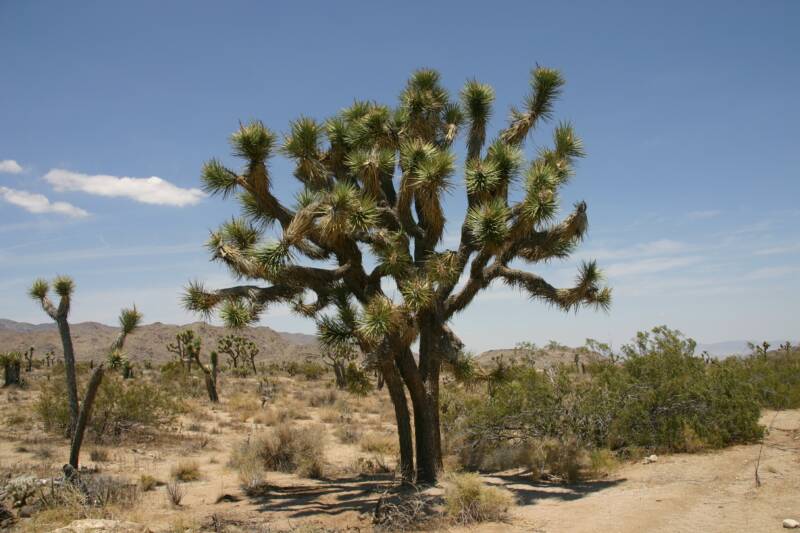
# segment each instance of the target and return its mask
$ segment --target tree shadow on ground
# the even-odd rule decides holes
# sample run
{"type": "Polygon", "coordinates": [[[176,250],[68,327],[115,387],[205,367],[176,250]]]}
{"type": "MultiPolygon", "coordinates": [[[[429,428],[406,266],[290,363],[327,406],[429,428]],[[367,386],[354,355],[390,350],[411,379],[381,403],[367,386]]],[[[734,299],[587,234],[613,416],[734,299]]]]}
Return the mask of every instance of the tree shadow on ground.
{"type": "MultiPolygon", "coordinates": [[[[391,492],[396,496],[403,492],[414,493],[414,489],[403,488],[389,475],[374,475],[320,480],[316,482],[284,486],[271,485],[265,486],[258,492],[250,495],[250,500],[257,504],[259,511],[285,513],[292,518],[297,518],[323,514],[332,516],[352,511],[359,513],[372,513],[378,500],[384,493],[391,492]]],[[[514,493],[520,505],[531,505],[540,500],[555,499],[566,501],[576,500],[588,495],[623,483],[626,479],[602,480],[563,484],[536,480],[531,475],[517,474],[513,475],[495,474],[487,474],[485,478],[489,484],[504,487],[514,493]]]]}
{"type": "Polygon", "coordinates": [[[290,517],[296,518],[321,514],[336,515],[351,511],[362,513],[372,513],[377,501],[384,492],[398,488],[397,484],[391,475],[378,475],[324,480],[314,483],[285,486],[271,485],[250,496],[252,501],[257,502],[259,511],[289,513],[290,517]]]}
{"type": "Polygon", "coordinates": [[[529,474],[501,475],[490,475],[486,476],[488,484],[504,487],[514,493],[520,505],[531,505],[540,500],[555,499],[566,501],[572,501],[580,499],[590,494],[610,488],[625,482],[625,478],[606,480],[585,481],[572,483],[557,483],[538,480],[529,474]]]}

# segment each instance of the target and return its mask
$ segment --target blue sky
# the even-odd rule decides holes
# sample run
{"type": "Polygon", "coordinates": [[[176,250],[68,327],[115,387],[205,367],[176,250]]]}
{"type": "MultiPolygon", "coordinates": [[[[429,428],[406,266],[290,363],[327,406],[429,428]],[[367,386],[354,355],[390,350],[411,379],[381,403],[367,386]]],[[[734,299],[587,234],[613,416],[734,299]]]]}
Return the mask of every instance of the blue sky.
{"type": "MultiPolygon", "coordinates": [[[[209,231],[238,211],[233,202],[204,197],[198,190],[201,163],[217,155],[232,164],[226,139],[241,120],[260,119],[279,132],[301,113],[322,119],[359,98],[394,104],[409,73],[420,66],[436,68],[454,94],[469,77],[494,85],[497,96],[493,126],[503,126],[509,107],[524,98],[531,66],[538,64],[560,68],[568,82],[555,116],[573,121],[589,152],[564,194],[564,207],[581,198],[589,203],[590,233],[577,258],[538,269],[556,283],[569,283],[578,260],[594,256],[605,268],[616,293],[609,314],[587,311],[565,315],[498,285],[483,295],[454,324],[471,350],[512,345],[519,341],[582,343],[587,336],[622,344],[638,330],[665,323],[707,343],[727,339],[797,338],[800,294],[800,132],[800,31],[800,3],[788,0],[769,2],[604,2],[601,10],[596,2],[298,2],[282,5],[260,2],[0,2],[0,317],[43,323],[46,317],[24,294],[33,277],[71,274],[78,284],[72,319],[112,323],[120,307],[135,301],[149,321],[184,322],[195,319],[179,307],[180,287],[195,277],[218,287],[230,283],[225,272],[210,262],[203,246],[209,231]]],[[[261,321],[278,330],[312,332],[313,324],[277,307],[261,321]]],[[[287,162],[275,160],[276,191],[288,201],[297,187],[287,162]]],[[[458,186],[447,200],[447,213],[460,219],[464,189],[458,186]]],[[[528,140],[527,155],[550,137],[546,127],[528,140]]]]}

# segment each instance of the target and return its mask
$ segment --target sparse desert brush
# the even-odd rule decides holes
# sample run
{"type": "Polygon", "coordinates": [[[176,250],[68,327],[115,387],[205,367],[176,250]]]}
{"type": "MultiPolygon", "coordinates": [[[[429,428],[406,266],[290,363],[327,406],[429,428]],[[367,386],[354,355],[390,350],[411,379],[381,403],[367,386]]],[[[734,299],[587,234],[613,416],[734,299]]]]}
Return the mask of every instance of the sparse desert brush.
{"type": "Polygon", "coordinates": [[[362,434],[359,428],[354,423],[343,423],[334,429],[333,433],[342,444],[355,444],[362,438],[362,434]]]}
{"type": "Polygon", "coordinates": [[[260,409],[260,403],[257,397],[251,393],[238,393],[231,396],[227,401],[225,406],[231,416],[243,422],[254,416],[260,409]]]}
{"type": "Polygon", "coordinates": [[[184,482],[198,481],[201,477],[200,468],[198,463],[193,460],[179,460],[171,469],[170,474],[173,479],[184,482]]]}
{"type": "Polygon", "coordinates": [[[167,497],[168,501],[171,505],[175,507],[179,507],[185,494],[185,490],[180,480],[176,479],[172,479],[171,481],[166,484],[165,490],[167,497]]]}
{"type": "Polygon", "coordinates": [[[334,408],[330,407],[320,409],[319,416],[319,420],[324,423],[334,424],[335,423],[347,422],[343,414],[334,408]]]}
{"type": "Polygon", "coordinates": [[[305,427],[298,427],[287,424],[280,424],[270,430],[245,441],[241,444],[231,459],[232,466],[240,469],[240,463],[246,469],[250,468],[248,461],[253,457],[258,457],[264,469],[270,470],[296,473],[304,477],[319,478],[324,474],[324,441],[321,437],[324,433],[323,429],[315,426],[305,427]]]}
{"type": "Polygon", "coordinates": [[[229,462],[229,466],[237,471],[238,477],[243,490],[248,494],[264,484],[266,474],[264,461],[260,452],[261,447],[255,442],[251,443],[250,439],[242,442],[234,448],[230,456],[229,462]]]}
{"type": "Polygon", "coordinates": [[[142,474],[139,479],[139,487],[141,491],[146,492],[154,490],[155,488],[163,483],[151,475],[147,474],[142,474]]]}
{"type": "Polygon", "coordinates": [[[90,451],[90,459],[95,462],[107,462],[109,459],[109,455],[108,450],[100,448],[95,448],[90,451]]]}
{"type": "Polygon", "coordinates": [[[253,416],[252,422],[257,425],[272,426],[278,423],[278,411],[271,407],[261,410],[253,416]]]}
{"type": "Polygon", "coordinates": [[[444,498],[446,512],[453,521],[460,524],[467,524],[486,521],[499,521],[505,518],[509,509],[516,504],[515,500],[511,492],[506,489],[485,484],[477,474],[473,473],[448,474],[445,484],[444,498]]]}
{"type": "Polygon", "coordinates": [[[393,435],[384,433],[370,432],[363,435],[359,442],[360,447],[362,451],[378,455],[389,456],[395,456],[398,452],[398,445],[397,440],[393,435]]]}
{"type": "Polygon", "coordinates": [[[337,399],[337,393],[335,389],[325,389],[323,390],[316,390],[310,393],[308,400],[309,406],[314,407],[329,406],[334,404],[337,399]]]}

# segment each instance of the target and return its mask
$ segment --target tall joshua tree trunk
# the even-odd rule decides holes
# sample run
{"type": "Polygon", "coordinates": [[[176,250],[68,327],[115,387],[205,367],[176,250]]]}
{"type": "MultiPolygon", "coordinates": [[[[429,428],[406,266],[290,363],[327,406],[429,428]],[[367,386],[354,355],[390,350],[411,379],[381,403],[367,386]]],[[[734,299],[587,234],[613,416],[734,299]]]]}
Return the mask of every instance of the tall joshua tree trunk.
{"type": "Polygon", "coordinates": [[[30,296],[39,301],[43,309],[57,324],[63,348],[68,401],[70,416],[70,423],[67,429],[67,435],[72,436],[77,422],[79,410],[75,358],[68,320],[68,316],[70,309],[71,295],[74,290],[74,282],[67,276],[58,276],[53,283],[53,287],[60,298],[58,308],[53,304],[47,295],[49,289],[49,285],[46,280],[40,279],[35,281],[29,292],[30,296]]]}

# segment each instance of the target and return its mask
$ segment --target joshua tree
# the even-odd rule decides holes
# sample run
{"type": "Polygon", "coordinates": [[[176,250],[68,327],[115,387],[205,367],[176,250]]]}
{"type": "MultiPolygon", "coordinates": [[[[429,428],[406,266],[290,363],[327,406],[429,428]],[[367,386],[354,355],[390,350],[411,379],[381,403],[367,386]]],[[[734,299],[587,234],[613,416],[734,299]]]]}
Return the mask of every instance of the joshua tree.
{"type": "Polygon", "coordinates": [[[218,366],[218,358],[217,353],[212,351],[210,355],[210,367],[203,365],[200,359],[201,345],[201,341],[199,337],[195,337],[190,329],[186,331],[192,334],[189,341],[185,345],[185,350],[187,355],[191,360],[195,361],[197,365],[203,372],[209,400],[213,403],[218,403],[217,383],[218,366]]]}
{"type": "Polygon", "coordinates": [[[372,102],[357,102],[323,123],[304,117],[292,122],[279,150],[295,163],[294,175],[302,185],[294,207],[285,206],[273,193],[268,161],[276,152],[277,136],[259,121],[242,125],[230,138],[234,154],[244,159],[244,170],[234,171],[215,158],[205,164],[201,176],[207,191],[227,197],[237,193],[244,213],[213,232],[208,243],[213,259],[225,264],[246,284],[217,290],[207,289],[200,281],[188,284],[184,302],[189,309],[208,314],[216,309],[229,326],[240,327],[255,322],[270,303],[288,302],[301,314],[318,320],[321,343],[334,347],[353,341],[381,370],[395,408],[400,444],[402,477],[411,480],[416,446],[416,481],[433,483],[442,464],[439,424],[439,378],[442,362],[457,358],[463,345],[450,327],[451,319],[494,281],[502,282],[566,311],[585,305],[607,308],[611,296],[594,261],[581,265],[574,288],[555,288],[538,275],[515,267],[519,263],[537,263],[570,256],[587,231],[586,204],[580,201],[560,223],[556,221],[559,188],[571,178],[574,160],[583,155],[582,145],[569,123],[561,123],[553,129],[553,147],[542,147],[529,164],[524,163],[523,146],[531,130],[548,120],[563,84],[561,75],[553,69],[537,68],[532,73],[531,90],[522,107],[512,109],[508,125],[487,145],[488,128],[494,94],[492,87],[468,80],[461,93],[461,104],[451,99],[434,70],[419,70],[411,76],[395,109],[372,102]],[[463,131],[466,141],[464,176],[466,210],[461,221],[457,249],[442,249],[446,223],[443,196],[456,185],[451,181],[456,169],[455,141],[463,131]],[[277,222],[277,241],[264,242],[263,228],[277,222]],[[413,447],[408,397],[413,405],[415,443],[413,447]],[[391,298],[384,287],[397,285],[398,295],[391,298]],[[411,346],[419,341],[419,359],[413,357],[411,346]]]}
{"type": "Polygon", "coordinates": [[[19,385],[21,384],[21,368],[22,354],[19,352],[8,352],[10,353],[0,354],[0,365],[2,365],[4,370],[4,386],[19,385]]]}
{"type": "Polygon", "coordinates": [[[132,372],[133,368],[128,358],[124,355],[123,350],[124,344],[128,335],[138,328],[143,316],[137,309],[134,304],[133,307],[128,309],[122,309],[119,317],[120,331],[115,339],[110,346],[108,359],[110,367],[121,371],[123,378],[128,379],[132,377],[132,372]]]}
{"type": "Polygon", "coordinates": [[[72,435],[77,422],[79,410],[74,353],[68,320],[72,294],[74,290],[74,283],[72,279],[66,276],[58,276],[53,281],[53,287],[59,298],[59,303],[56,307],[48,296],[49,288],[48,282],[43,279],[36,279],[29,291],[30,296],[39,302],[44,310],[57,324],[61,339],[63,349],[70,420],[68,435],[72,435]]]}
{"type": "Polygon", "coordinates": [[[348,365],[356,358],[356,352],[352,349],[333,346],[321,346],[321,358],[324,364],[333,370],[335,378],[335,384],[338,389],[347,389],[347,371],[348,365]]]}
{"type": "Polygon", "coordinates": [[[30,373],[32,370],[33,365],[35,346],[30,346],[23,354],[26,364],[26,371],[30,373]]]}
{"type": "Polygon", "coordinates": [[[45,361],[46,365],[48,368],[52,365],[55,360],[55,354],[54,350],[50,349],[45,354],[45,361]]]}
{"type": "Polygon", "coordinates": [[[770,342],[764,341],[759,345],[749,342],[747,344],[753,355],[766,359],[767,358],[770,346],[770,342]]]}
{"type": "Polygon", "coordinates": [[[176,334],[176,342],[168,344],[165,348],[170,352],[175,353],[180,363],[185,366],[187,372],[191,372],[191,368],[193,359],[191,352],[193,346],[195,342],[199,344],[200,340],[197,338],[192,330],[185,330],[176,334]]]}
{"type": "Polygon", "coordinates": [[[232,334],[221,337],[218,341],[217,346],[217,352],[227,355],[229,365],[233,368],[238,368],[239,362],[244,366],[246,361],[249,362],[251,368],[254,374],[256,374],[256,368],[255,359],[260,351],[257,345],[252,341],[244,337],[232,334]]]}

